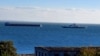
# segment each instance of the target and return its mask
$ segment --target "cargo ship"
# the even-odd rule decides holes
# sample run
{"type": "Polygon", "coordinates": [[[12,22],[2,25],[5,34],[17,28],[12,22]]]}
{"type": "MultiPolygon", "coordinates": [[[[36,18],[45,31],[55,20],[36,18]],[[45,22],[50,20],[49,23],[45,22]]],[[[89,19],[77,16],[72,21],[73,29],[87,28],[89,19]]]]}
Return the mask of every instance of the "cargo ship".
{"type": "Polygon", "coordinates": [[[34,24],[26,23],[28,24],[24,23],[11,23],[7,22],[6,21],[5,26],[25,26],[29,27],[27,26],[32,27],[42,27],[42,25],[40,24],[34,24]]]}

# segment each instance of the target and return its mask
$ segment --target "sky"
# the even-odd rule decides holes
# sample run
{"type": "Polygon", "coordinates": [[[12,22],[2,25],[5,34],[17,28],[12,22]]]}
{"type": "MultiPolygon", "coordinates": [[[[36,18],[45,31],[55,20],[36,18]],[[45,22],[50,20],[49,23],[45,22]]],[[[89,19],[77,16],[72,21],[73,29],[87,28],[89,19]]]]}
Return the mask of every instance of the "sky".
{"type": "Polygon", "coordinates": [[[50,22],[65,23],[85,23],[100,24],[100,0],[0,0],[0,21],[18,21],[33,22],[50,22]]]}

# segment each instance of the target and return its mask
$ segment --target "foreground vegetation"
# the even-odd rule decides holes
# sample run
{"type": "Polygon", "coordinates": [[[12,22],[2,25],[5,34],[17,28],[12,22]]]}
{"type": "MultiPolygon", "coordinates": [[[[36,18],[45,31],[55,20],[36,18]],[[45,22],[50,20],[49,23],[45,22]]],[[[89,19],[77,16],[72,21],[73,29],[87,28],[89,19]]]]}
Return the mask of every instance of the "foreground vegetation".
{"type": "MultiPolygon", "coordinates": [[[[16,48],[14,46],[12,41],[0,41],[0,56],[18,56],[16,52],[16,48]]],[[[76,55],[79,56],[100,56],[100,48],[98,47],[84,47],[80,48],[80,52],[76,55]]]]}
{"type": "Polygon", "coordinates": [[[13,45],[13,42],[11,41],[0,41],[0,56],[17,56],[16,49],[13,45]]]}
{"type": "Polygon", "coordinates": [[[92,47],[84,47],[80,49],[80,55],[78,56],[100,56],[97,50],[99,49],[92,47]]]}

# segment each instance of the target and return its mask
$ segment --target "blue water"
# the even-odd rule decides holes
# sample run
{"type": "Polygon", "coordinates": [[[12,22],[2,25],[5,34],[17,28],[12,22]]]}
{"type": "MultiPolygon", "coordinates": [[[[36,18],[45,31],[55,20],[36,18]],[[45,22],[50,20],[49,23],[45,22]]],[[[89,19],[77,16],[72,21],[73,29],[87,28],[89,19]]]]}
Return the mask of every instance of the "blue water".
{"type": "Polygon", "coordinates": [[[0,40],[12,40],[14,43],[14,45],[17,49],[17,53],[34,53],[34,47],[37,46],[65,46],[63,47],[68,46],[100,46],[100,25],[93,25],[85,24],[83,25],[83,24],[79,26],[85,26],[87,28],[82,29],[66,28],[62,28],[63,25],[69,25],[67,24],[51,24],[45,23],[41,24],[44,26],[40,27],[17,27],[9,26],[5,26],[4,23],[0,23],[0,40]]]}

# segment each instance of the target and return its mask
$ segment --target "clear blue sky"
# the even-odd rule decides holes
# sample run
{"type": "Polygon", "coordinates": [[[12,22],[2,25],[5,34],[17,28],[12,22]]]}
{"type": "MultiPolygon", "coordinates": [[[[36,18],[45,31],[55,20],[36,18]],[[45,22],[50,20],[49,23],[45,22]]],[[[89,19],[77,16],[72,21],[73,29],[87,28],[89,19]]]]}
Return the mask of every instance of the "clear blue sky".
{"type": "Polygon", "coordinates": [[[17,7],[18,7],[22,6],[20,7],[25,6],[23,7],[28,6],[34,6],[42,7],[46,8],[44,7],[49,8],[94,8],[92,9],[99,8],[100,10],[100,0],[0,0],[0,7],[12,6],[17,7]]]}

